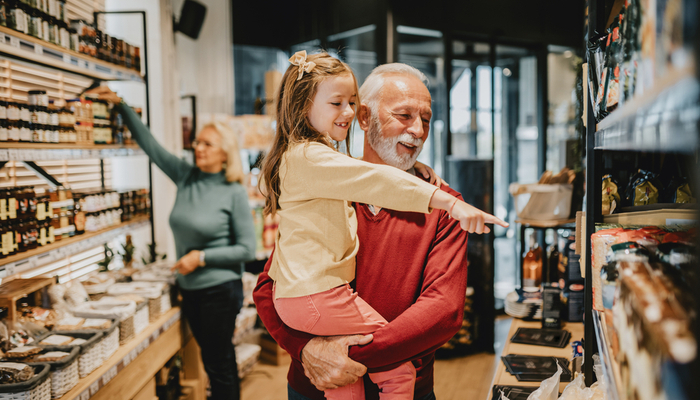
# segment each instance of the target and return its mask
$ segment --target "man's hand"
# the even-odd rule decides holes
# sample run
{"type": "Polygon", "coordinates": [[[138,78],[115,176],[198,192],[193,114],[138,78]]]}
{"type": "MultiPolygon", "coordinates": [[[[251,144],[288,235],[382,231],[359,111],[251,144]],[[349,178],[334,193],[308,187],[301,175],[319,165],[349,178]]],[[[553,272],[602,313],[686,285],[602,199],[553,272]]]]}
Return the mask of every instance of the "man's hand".
{"type": "Polygon", "coordinates": [[[434,170],[430,167],[420,162],[416,161],[414,165],[414,170],[415,168],[417,174],[422,176],[426,179],[432,184],[440,188],[442,185],[449,186],[449,184],[436,174],[434,170]]]}
{"type": "Polygon", "coordinates": [[[180,259],[170,270],[174,272],[178,272],[182,275],[186,275],[192,272],[199,267],[199,250],[192,250],[187,254],[180,259]]]}
{"type": "Polygon", "coordinates": [[[369,344],[373,339],[373,335],[336,336],[328,337],[317,337],[308,342],[302,351],[301,357],[304,368],[305,374],[317,389],[323,391],[345,386],[354,383],[366,373],[367,368],[363,365],[354,361],[348,357],[348,346],[369,344]]]}

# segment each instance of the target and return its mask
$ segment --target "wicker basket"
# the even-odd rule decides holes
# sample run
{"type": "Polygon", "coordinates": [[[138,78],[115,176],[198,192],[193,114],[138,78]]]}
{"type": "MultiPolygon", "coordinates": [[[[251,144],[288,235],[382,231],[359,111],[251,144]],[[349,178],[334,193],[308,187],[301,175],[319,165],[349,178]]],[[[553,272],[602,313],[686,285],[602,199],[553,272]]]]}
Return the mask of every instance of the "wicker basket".
{"type": "MultiPolygon", "coordinates": [[[[50,375],[51,381],[51,398],[60,398],[66,393],[78,384],[79,379],[79,372],[78,359],[80,352],[80,346],[73,346],[70,350],[70,355],[59,361],[51,362],[45,362],[51,366],[51,371],[50,375]]],[[[53,347],[47,346],[43,348],[42,353],[52,351],[67,351],[67,347],[53,347]]],[[[37,365],[40,363],[29,363],[29,365],[37,365]]]]}
{"type": "Polygon", "coordinates": [[[156,320],[161,316],[171,309],[170,295],[168,290],[157,298],[153,299],[149,299],[149,321],[152,322],[156,320]]]}
{"type": "Polygon", "coordinates": [[[119,348],[120,344],[120,331],[119,324],[114,320],[111,327],[105,331],[103,331],[103,338],[101,341],[103,357],[105,361],[115,354],[119,348]]]}
{"type": "Polygon", "coordinates": [[[62,331],[54,333],[84,339],[87,341],[79,345],[80,349],[80,355],[78,359],[79,377],[83,378],[88,375],[104,363],[101,341],[103,337],[103,333],[100,331],[89,332],[85,331],[62,331]]]}
{"type": "Polygon", "coordinates": [[[0,385],[0,400],[51,400],[51,391],[50,364],[38,363],[31,366],[35,369],[35,376],[26,382],[11,384],[4,384],[0,385]]]}
{"type": "Polygon", "coordinates": [[[136,333],[134,324],[135,314],[130,316],[123,319],[119,322],[119,344],[123,345],[130,341],[134,338],[136,333]]]}
{"type": "Polygon", "coordinates": [[[134,332],[136,336],[143,331],[148,327],[149,323],[149,313],[148,302],[145,301],[137,305],[137,309],[136,313],[134,317],[134,332]]]}

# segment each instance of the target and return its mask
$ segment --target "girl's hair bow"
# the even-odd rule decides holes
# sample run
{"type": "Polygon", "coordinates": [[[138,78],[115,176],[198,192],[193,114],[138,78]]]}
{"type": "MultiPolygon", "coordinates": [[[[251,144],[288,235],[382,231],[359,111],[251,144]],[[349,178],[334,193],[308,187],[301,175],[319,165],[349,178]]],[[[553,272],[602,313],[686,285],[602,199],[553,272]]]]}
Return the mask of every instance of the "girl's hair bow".
{"type": "Polygon", "coordinates": [[[300,80],[305,72],[309,72],[317,65],[313,62],[306,62],[307,54],[305,50],[302,50],[295,53],[289,60],[291,64],[299,66],[298,72],[298,76],[297,80],[300,80]]]}

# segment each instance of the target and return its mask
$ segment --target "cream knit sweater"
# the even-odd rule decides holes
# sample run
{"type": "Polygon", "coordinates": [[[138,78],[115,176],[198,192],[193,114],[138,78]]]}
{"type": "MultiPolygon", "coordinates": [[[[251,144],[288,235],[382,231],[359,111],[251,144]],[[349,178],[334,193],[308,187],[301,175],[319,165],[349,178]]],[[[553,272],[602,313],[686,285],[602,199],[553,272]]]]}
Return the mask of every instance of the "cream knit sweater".
{"type": "Polygon", "coordinates": [[[276,284],[275,298],[298,297],[322,292],[350,282],[355,278],[355,259],[359,246],[357,235],[357,220],[351,202],[363,203],[400,211],[430,213],[429,203],[434,193],[438,188],[394,167],[373,164],[348,157],[323,144],[314,142],[306,144],[294,144],[285,152],[280,165],[279,229],[275,242],[276,246],[269,274],[276,284]]]}

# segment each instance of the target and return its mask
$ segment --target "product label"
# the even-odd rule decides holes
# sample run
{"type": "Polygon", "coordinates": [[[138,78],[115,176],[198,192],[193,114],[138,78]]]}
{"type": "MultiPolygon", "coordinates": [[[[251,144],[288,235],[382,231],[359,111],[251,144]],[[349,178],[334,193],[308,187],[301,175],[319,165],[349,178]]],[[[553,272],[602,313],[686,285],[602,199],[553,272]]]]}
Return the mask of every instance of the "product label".
{"type": "Polygon", "coordinates": [[[3,255],[7,255],[12,251],[13,247],[12,237],[13,233],[12,232],[8,232],[2,235],[2,246],[1,250],[3,255]]]}
{"type": "Polygon", "coordinates": [[[8,218],[9,214],[7,208],[7,199],[0,199],[0,220],[5,220],[8,218]]]}
{"type": "Polygon", "coordinates": [[[17,201],[15,198],[10,198],[8,201],[8,205],[9,219],[16,219],[17,217],[17,210],[18,206],[17,201]]]}
{"type": "Polygon", "coordinates": [[[0,142],[6,142],[8,139],[8,129],[5,127],[0,127],[0,142]]]}
{"type": "Polygon", "coordinates": [[[20,139],[20,131],[18,127],[13,127],[9,129],[8,130],[8,139],[14,141],[19,141],[20,139]]]}
{"type": "Polygon", "coordinates": [[[48,239],[49,243],[51,243],[55,242],[55,237],[54,228],[52,225],[48,230],[48,239]]]}

